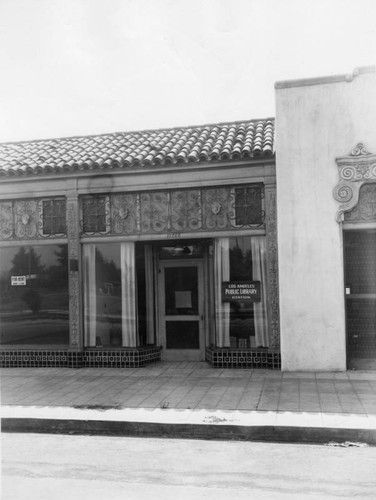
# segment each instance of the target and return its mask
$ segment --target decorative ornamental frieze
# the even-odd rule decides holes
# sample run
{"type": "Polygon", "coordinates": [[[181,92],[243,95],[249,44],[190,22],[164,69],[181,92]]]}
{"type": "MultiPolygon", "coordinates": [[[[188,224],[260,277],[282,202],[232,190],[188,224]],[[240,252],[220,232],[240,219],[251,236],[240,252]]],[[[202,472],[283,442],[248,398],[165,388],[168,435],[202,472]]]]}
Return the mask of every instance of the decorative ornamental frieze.
{"type": "Polygon", "coordinates": [[[172,190],[103,195],[82,196],[81,211],[81,226],[82,235],[104,235],[173,234],[177,236],[181,233],[255,228],[264,227],[265,212],[263,207],[264,190],[262,184],[248,185],[247,186],[172,190]]]}
{"type": "Polygon", "coordinates": [[[66,202],[64,198],[53,198],[45,199],[31,199],[7,201],[0,202],[0,240],[22,240],[61,237],[66,235],[66,202]]]}
{"type": "Polygon", "coordinates": [[[344,221],[376,221],[376,183],[372,183],[370,184],[364,184],[360,189],[359,197],[359,201],[357,205],[350,211],[344,213],[344,221]]]}
{"type": "Polygon", "coordinates": [[[340,180],[333,191],[334,198],[341,204],[336,217],[338,222],[345,220],[344,214],[352,209],[358,204],[359,198],[359,193],[362,186],[367,183],[376,182],[376,155],[369,153],[363,144],[359,143],[352,151],[350,156],[337,158],[336,161],[339,171],[340,180]]]}
{"type": "Polygon", "coordinates": [[[137,232],[138,221],[137,218],[137,197],[133,194],[112,195],[111,212],[112,230],[114,234],[133,234],[137,232]]]}
{"type": "Polygon", "coordinates": [[[140,196],[140,208],[141,230],[142,233],[159,233],[168,231],[169,211],[169,198],[167,192],[151,192],[149,193],[142,193],[140,196]]]}
{"type": "Polygon", "coordinates": [[[174,232],[194,231],[198,231],[202,229],[202,209],[201,194],[200,190],[182,190],[180,191],[175,191],[171,192],[170,200],[171,206],[171,227],[174,232]]]}
{"type": "Polygon", "coordinates": [[[25,238],[29,239],[36,238],[38,233],[38,224],[39,220],[38,213],[38,202],[35,200],[25,200],[23,201],[15,201],[14,204],[15,235],[15,237],[23,239],[25,238]]]}
{"type": "Polygon", "coordinates": [[[204,212],[204,227],[208,230],[214,230],[216,229],[223,230],[231,228],[231,220],[235,219],[234,200],[234,193],[228,190],[228,188],[215,188],[211,189],[204,190],[203,204],[204,212]]]}
{"type": "Polygon", "coordinates": [[[14,233],[13,212],[13,206],[12,202],[5,201],[7,202],[0,202],[0,239],[4,240],[11,239],[14,233]]]}

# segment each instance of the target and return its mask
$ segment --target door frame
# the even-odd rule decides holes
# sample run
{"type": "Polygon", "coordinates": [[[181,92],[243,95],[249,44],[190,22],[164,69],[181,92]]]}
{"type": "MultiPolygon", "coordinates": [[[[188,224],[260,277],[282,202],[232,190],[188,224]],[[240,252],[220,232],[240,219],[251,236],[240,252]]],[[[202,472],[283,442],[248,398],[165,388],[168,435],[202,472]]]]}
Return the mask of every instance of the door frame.
{"type": "MultiPolygon", "coordinates": [[[[157,260],[157,281],[156,293],[157,315],[157,334],[158,344],[162,346],[162,351],[161,355],[162,361],[205,361],[206,335],[205,336],[206,315],[206,296],[205,291],[206,287],[204,271],[204,259],[175,259],[171,260],[157,260]],[[166,349],[166,318],[171,318],[171,320],[179,321],[179,315],[169,316],[165,314],[165,276],[164,269],[173,267],[197,267],[198,287],[198,313],[195,317],[198,322],[199,328],[199,349],[166,349]]],[[[191,315],[186,317],[187,320],[196,321],[191,315]]],[[[184,321],[184,315],[181,315],[180,321],[184,321]]]]}

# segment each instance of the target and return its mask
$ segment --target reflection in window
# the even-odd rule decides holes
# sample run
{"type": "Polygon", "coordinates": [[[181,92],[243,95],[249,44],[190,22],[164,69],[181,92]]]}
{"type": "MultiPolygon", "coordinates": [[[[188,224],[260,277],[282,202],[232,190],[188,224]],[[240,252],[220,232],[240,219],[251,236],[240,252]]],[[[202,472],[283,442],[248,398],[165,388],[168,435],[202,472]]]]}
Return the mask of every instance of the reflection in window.
{"type": "Polygon", "coordinates": [[[154,326],[152,309],[153,305],[153,264],[151,255],[149,245],[142,243],[136,243],[135,248],[137,291],[137,309],[138,329],[139,345],[154,344],[154,326]],[[150,315],[149,319],[149,309],[151,306],[150,315]],[[148,282],[148,287],[146,286],[146,282],[148,282]],[[151,332],[147,332],[150,328],[151,332]]]}
{"type": "Polygon", "coordinates": [[[218,347],[230,347],[243,349],[252,348],[269,347],[266,308],[266,260],[265,237],[261,236],[254,237],[222,238],[215,239],[215,285],[216,307],[216,327],[217,335],[216,342],[218,347]],[[222,302],[222,294],[221,285],[223,281],[260,281],[261,289],[261,302],[238,301],[229,303],[222,302]]]}
{"type": "Polygon", "coordinates": [[[172,242],[164,243],[159,245],[159,254],[158,256],[160,260],[185,259],[199,258],[203,258],[207,242],[205,241],[202,242],[189,240],[177,240],[172,242]]]}
{"type": "Polygon", "coordinates": [[[104,243],[102,244],[88,244],[84,246],[84,275],[85,279],[84,308],[85,346],[91,346],[134,347],[138,346],[136,316],[136,283],[134,243],[124,243],[118,244],[104,243]]]}
{"type": "Polygon", "coordinates": [[[92,244],[84,247],[85,277],[85,325],[86,345],[90,346],[101,345],[106,345],[121,346],[122,338],[121,317],[121,284],[120,251],[119,245],[113,246],[92,244]]]}
{"type": "Polygon", "coordinates": [[[68,281],[68,258],[67,245],[45,245],[43,246],[28,246],[5,248],[0,249],[1,272],[0,277],[0,334],[1,344],[18,345],[34,345],[40,347],[47,345],[69,345],[69,304],[68,281]]]}
{"type": "Polygon", "coordinates": [[[84,280],[84,319],[85,347],[135,347],[154,343],[153,268],[153,258],[150,245],[141,243],[128,242],[119,243],[85,244],[83,248],[84,280]]]}

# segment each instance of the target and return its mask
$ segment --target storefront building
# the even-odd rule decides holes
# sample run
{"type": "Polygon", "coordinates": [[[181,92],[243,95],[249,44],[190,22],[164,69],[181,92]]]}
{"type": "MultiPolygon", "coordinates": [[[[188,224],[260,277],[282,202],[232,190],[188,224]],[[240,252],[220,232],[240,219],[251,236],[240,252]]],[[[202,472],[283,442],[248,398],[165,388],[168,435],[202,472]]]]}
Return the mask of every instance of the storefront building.
{"type": "Polygon", "coordinates": [[[157,361],[207,361],[212,367],[331,371],[343,371],[347,369],[376,369],[376,72],[374,67],[356,69],[352,74],[276,83],[276,118],[204,126],[7,144],[0,145],[0,366],[138,367],[157,361]]]}
{"type": "Polygon", "coordinates": [[[196,127],[5,144],[1,146],[0,181],[0,284],[1,366],[137,367],[160,360],[177,361],[208,361],[213,367],[247,367],[280,368],[276,203],[276,181],[274,147],[274,119],[267,119],[196,127]]]}

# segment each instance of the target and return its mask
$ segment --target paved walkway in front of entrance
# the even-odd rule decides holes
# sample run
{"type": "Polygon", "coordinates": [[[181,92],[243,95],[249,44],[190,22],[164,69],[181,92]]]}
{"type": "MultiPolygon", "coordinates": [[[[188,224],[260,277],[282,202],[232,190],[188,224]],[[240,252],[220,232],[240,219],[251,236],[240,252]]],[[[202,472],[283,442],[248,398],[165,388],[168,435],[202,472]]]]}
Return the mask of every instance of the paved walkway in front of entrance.
{"type": "Polygon", "coordinates": [[[246,369],[242,370],[215,369],[204,363],[162,363],[131,369],[113,369],[13,368],[1,370],[1,397],[3,424],[6,429],[11,419],[48,420],[134,422],[152,422],[162,424],[207,424],[247,426],[261,426],[293,428],[358,429],[374,433],[368,441],[376,443],[376,372],[346,372],[342,373],[304,372],[294,373],[275,371],[246,369]]]}

